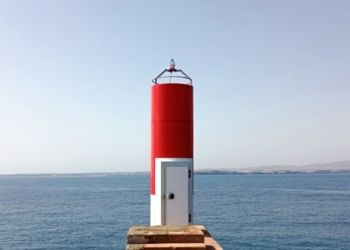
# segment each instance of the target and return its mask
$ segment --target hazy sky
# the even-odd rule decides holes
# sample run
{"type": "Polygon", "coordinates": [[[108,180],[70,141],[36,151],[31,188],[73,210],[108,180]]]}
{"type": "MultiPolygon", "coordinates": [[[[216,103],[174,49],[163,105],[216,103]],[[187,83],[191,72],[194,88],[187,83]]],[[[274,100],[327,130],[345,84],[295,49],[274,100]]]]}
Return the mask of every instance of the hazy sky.
{"type": "Polygon", "coordinates": [[[287,164],[301,165],[346,160],[350,159],[350,1],[323,0],[257,1],[186,1],[30,1],[0,0],[0,173],[81,172],[118,171],[148,171],[150,162],[150,100],[151,80],[165,68],[171,58],[193,79],[195,114],[195,168],[251,167],[264,165],[287,164]]]}

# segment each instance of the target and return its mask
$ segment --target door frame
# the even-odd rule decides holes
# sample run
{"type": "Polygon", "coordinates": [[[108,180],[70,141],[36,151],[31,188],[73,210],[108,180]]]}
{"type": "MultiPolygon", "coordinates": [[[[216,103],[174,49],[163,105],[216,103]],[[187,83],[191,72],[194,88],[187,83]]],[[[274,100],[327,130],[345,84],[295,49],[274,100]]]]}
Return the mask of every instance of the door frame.
{"type": "Polygon", "coordinates": [[[193,192],[193,158],[156,158],[156,186],[156,193],[160,200],[160,209],[161,214],[160,218],[161,225],[165,225],[166,221],[166,206],[165,202],[166,196],[165,192],[166,186],[166,167],[169,166],[175,167],[178,166],[187,166],[191,173],[191,177],[188,178],[188,211],[191,216],[192,220],[188,223],[192,225],[193,217],[193,200],[192,196],[193,192]]]}

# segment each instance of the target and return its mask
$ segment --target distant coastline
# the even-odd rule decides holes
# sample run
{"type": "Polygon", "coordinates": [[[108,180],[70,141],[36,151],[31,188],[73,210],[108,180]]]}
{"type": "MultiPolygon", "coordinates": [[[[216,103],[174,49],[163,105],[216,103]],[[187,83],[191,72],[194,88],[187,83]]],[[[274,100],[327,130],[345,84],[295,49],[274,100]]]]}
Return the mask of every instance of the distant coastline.
{"type": "MultiPolygon", "coordinates": [[[[201,170],[199,171],[195,171],[195,175],[276,175],[299,174],[350,174],[350,170],[327,170],[305,171],[288,171],[290,170],[284,171],[250,171],[252,172],[244,171],[238,171],[216,170],[201,170]]],[[[108,172],[106,173],[53,173],[31,174],[0,174],[0,177],[97,177],[120,176],[149,176],[149,172],[108,172]]]]}
{"type": "Polygon", "coordinates": [[[209,171],[198,171],[194,173],[197,175],[265,175],[286,174],[350,174],[350,170],[326,170],[306,171],[288,171],[290,170],[284,171],[253,171],[249,172],[245,171],[228,171],[216,170],[213,170],[209,171]]]}
{"type": "MultiPolygon", "coordinates": [[[[242,168],[200,169],[202,170],[195,169],[194,175],[255,175],[278,174],[350,174],[350,161],[340,161],[342,162],[337,162],[317,164],[299,166],[287,165],[264,166],[253,168],[242,168]]],[[[33,174],[29,173],[15,174],[0,174],[0,177],[24,177],[28,176],[33,177],[83,177],[114,176],[125,176],[134,175],[145,176],[149,175],[149,171],[136,171],[134,172],[102,172],[80,173],[39,173],[33,174]]]]}

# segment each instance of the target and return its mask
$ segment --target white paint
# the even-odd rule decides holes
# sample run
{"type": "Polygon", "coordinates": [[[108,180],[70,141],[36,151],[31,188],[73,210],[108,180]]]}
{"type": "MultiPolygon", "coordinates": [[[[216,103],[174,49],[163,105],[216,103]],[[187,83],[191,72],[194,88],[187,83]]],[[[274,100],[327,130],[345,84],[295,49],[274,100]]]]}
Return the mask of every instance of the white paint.
{"type": "Polygon", "coordinates": [[[181,224],[192,224],[193,220],[193,166],[192,168],[193,160],[190,158],[155,158],[155,194],[151,196],[150,226],[158,225],[181,224]],[[176,188],[176,192],[174,202],[168,204],[166,198],[167,188],[176,188]],[[191,170],[191,176],[189,179],[188,170],[191,170]],[[187,219],[191,213],[191,222],[187,219]],[[174,208],[169,207],[173,203],[174,208]],[[167,218],[168,214],[172,217],[167,218]],[[186,176],[184,173],[186,168],[186,176]],[[167,171],[168,167],[171,169],[167,171]],[[173,181],[175,177],[176,181],[173,181]],[[184,201],[185,198],[187,202],[184,201]],[[169,212],[174,211],[176,212],[169,212]]]}
{"type": "Polygon", "coordinates": [[[157,207],[156,202],[157,204],[157,199],[156,195],[152,195],[151,193],[150,198],[150,223],[151,227],[153,225],[159,225],[156,220],[157,219],[156,214],[157,210],[156,209],[157,207]]]}

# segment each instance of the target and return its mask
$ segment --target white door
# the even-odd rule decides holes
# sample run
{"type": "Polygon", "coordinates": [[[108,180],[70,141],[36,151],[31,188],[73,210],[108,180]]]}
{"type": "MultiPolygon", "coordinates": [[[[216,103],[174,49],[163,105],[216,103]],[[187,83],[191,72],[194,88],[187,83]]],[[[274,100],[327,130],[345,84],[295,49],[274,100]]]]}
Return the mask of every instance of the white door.
{"type": "Polygon", "coordinates": [[[163,194],[165,194],[165,225],[176,225],[189,224],[189,170],[188,166],[184,165],[180,166],[179,165],[175,166],[167,165],[165,168],[165,183],[164,187],[165,189],[163,194]]]}

